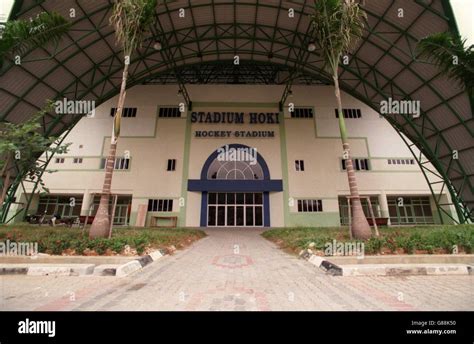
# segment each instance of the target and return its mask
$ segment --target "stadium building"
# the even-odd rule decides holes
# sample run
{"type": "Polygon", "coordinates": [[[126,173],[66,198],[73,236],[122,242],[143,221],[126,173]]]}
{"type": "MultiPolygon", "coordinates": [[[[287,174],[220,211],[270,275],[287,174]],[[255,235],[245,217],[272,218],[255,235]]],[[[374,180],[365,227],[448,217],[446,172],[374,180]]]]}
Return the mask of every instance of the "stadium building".
{"type": "MultiPolygon", "coordinates": [[[[349,193],[336,112],[336,102],[332,86],[294,86],[289,101],[295,104],[294,111],[280,111],[275,99],[283,92],[283,86],[229,85],[192,85],[187,88],[193,99],[193,110],[180,112],[181,95],[176,86],[140,85],[128,90],[112,186],[113,193],[119,195],[115,212],[115,223],[135,225],[140,208],[146,208],[146,224],[170,225],[176,216],[177,226],[336,226],[347,222],[347,198],[349,193]],[[229,154],[218,159],[221,147],[229,154]]],[[[352,154],[361,194],[369,196],[376,218],[389,218],[392,224],[434,223],[438,221],[437,211],[428,186],[416,161],[400,136],[379,113],[345,93],[343,101],[352,154]]],[[[58,213],[62,216],[93,215],[99,200],[98,195],[101,191],[115,108],[118,100],[114,97],[97,108],[94,114],[81,119],[63,142],[72,142],[68,154],[55,156],[48,168],[56,171],[43,177],[50,194],[35,197],[33,213],[58,213]],[[69,204],[74,198],[74,207],[69,204]]],[[[443,192],[444,203],[448,203],[448,194],[443,192]]],[[[366,204],[367,217],[371,215],[366,204]]]]}
{"type": "MultiPolygon", "coordinates": [[[[157,24],[130,64],[130,75],[112,185],[115,225],[204,227],[209,226],[253,227],[336,226],[348,223],[348,183],[339,131],[334,90],[330,76],[324,71],[312,33],[309,19],[312,1],[257,1],[243,3],[224,1],[173,1],[156,7],[157,24]]],[[[360,1],[368,16],[365,36],[341,70],[342,101],[353,161],[366,215],[371,218],[369,202],[375,217],[392,225],[466,222],[472,220],[474,153],[471,101],[465,91],[431,64],[414,60],[413,51],[418,40],[435,31],[457,31],[449,1],[384,1],[360,1]]],[[[67,17],[72,6],[76,11],[71,30],[56,48],[32,50],[19,65],[7,62],[2,70],[0,94],[2,119],[18,123],[25,120],[44,105],[45,98],[60,101],[83,101],[94,110],[51,114],[43,124],[44,135],[55,134],[72,143],[67,154],[41,157],[46,169],[55,172],[42,175],[50,194],[33,193],[36,185],[19,183],[26,176],[20,171],[12,176],[16,184],[9,191],[1,221],[18,221],[28,214],[58,214],[62,216],[93,216],[99,201],[122,72],[121,53],[114,43],[114,33],[107,21],[112,3],[104,0],[65,2],[17,1],[10,18],[27,18],[43,10],[55,10],[67,17]]]]}

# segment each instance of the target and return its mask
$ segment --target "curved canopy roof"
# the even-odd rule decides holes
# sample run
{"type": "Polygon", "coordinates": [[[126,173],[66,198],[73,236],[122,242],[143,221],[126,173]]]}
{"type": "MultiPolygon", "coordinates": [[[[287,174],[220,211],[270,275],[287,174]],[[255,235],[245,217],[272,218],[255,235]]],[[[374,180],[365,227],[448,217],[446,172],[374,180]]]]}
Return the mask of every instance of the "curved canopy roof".
{"type": "MultiPolygon", "coordinates": [[[[309,17],[313,1],[251,0],[242,1],[222,0],[182,0],[161,2],[156,9],[157,23],[153,28],[145,44],[131,59],[129,88],[136,84],[173,82],[186,83],[226,82],[243,83],[330,83],[330,78],[322,69],[322,64],[317,51],[310,53],[307,48],[312,39],[309,17]],[[232,68],[234,55],[239,55],[242,65],[241,69],[232,68]],[[157,40],[164,47],[159,51],[153,48],[157,40]],[[294,19],[288,16],[290,7],[295,11],[294,19]],[[179,15],[180,8],[184,9],[184,18],[179,15]]],[[[472,101],[455,82],[448,80],[432,64],[414,59],[414,50],[418,40],[434,32],[457,31],[449,0],[360,0],[368,16],[364,38],[351,56],[349,64],[341,67],[341,88],[378,111],[381,100],[389,98],[421,100],[422,115],[418,118],[399,115],[387,115],[386,119],[409,139],[432,163],[455,199],[459,197],[470,210],[474,209],[474,151],[472,101]],[[457,151],[458,159],[453,159],[453,151],[457,151]]],[[[108,22],[112,5],[111,0],[23,0],[16,0],[13,18],[28,18],[42,11],[56,11],[69,18],[71,9],[76,10],[72,28],[59,45],[32,50],[22,58],[21,65],[6,64],[0,74],[0,119],[15,122],[23,121],[44,105],[46,99],[90,99],[99,104],[119,93],[122,68],[122,55],[115,43],[114,31],[108,22]]],[[[78,121],[78,117],[51,114],[44,122],[45,134],[62,133],[78,121]]]]}

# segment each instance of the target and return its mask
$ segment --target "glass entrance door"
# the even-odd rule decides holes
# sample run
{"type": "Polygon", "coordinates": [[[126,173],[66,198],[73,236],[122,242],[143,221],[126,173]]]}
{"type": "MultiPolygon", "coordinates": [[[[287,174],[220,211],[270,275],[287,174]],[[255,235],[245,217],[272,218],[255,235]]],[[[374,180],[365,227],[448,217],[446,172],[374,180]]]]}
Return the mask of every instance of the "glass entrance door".
{"type": "Polygon", "coordinates": [[[259,227],[263,226],[263,193],[208,193],[208,217],[207,226],[217,226],[222,227],[226,226],[233,227],[243,226],[248,227],[259,227]]]}

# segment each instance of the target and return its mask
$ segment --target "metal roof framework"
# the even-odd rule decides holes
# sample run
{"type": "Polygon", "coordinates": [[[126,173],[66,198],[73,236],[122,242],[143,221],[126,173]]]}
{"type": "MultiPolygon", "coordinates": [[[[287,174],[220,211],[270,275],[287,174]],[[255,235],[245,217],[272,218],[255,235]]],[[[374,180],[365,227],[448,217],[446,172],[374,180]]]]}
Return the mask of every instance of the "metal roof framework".
{"type": "MultiPolygon", "coordinates": [[[[347,65],[341,65],[340,82],[342,90],[360,100],[379,112],[381,101],[390,97],[396,100],[420,100],[422,113],[419,118],[403,115],[383,115],[397,129],[410,148],[416,147],[422,153],[416,158],[431,188],[438,182],[449,191],[460,222],[472,221],[474,205],[474,122],[472,112],[474,102],[459,85],[443,76],[433,64],[415,59],[415,48],[418,40],[432,33],[451,30],[457,34],[456,24],[449,0],[360,0],[368,16],[364,38],[352,54],[347,65]]],[[[280,84],[286,86],[279,104],[283,107],[293,84],[331,83],[331,78],[324,70],[317,50],[311,53],[306,47],[313,41],[309,17],[313,1],[256,0],[252,1],[212,0],[179,0],[160,2],[156,10],[157,21],[144,44],[132,57],[128,87],[145,83],[177,83],[188,106],[192,107],[192,95],[187,94],[186,83],[214,82],[280,84]],[[235,55],[240,57],[242,68],[233,66],[235,55]],[[152,46],[158,41],[163,45],[159,52],[152,46]],[[288,15],[290,8],[296,13],[292,19],[288,15]],[[180,17],[181,8],[185,15],[180,17]]],[[[108,22],[113,0],[16,0],[12,18],[29,18],[43,11],[56,11],[69,19],[71,9],[75,10],[72,27],[58,46],[33,49],[23,56],[20,66],[9,60],[0,72],[0,121],[22,122],[43,107],[46,99],[62,99],[93,100],[99,105],[119,93],[123,57],[115,42],[114,31],[108,22]]],[[[82,116],[51,114],[43,122],[43,135],[58,135],[71,129],[82,116]]],[[[441,211],[446,205],[436,196],[434,200],[441,211]]]]}

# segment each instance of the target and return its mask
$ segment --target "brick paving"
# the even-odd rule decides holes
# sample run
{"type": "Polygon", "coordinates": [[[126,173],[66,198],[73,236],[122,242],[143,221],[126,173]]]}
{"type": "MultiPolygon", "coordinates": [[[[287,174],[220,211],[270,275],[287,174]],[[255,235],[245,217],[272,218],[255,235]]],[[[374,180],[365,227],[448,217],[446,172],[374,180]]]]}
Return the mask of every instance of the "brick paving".
{"type": "Polygon", "coordinates": [[[0,276],[0,309],[6,310],[250,310],[412,310],[474,310],[474,276],[346,277],[335,277],[326,275],[308,262],[287,254],[260,236],[261,231],[254,229],[208,229],[208,236],[187,249],[161,259],[149,265],[142,270],[123,278],[87,276],[81,277],[19,276],[0,276]]]}

